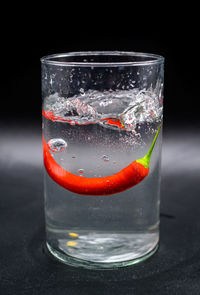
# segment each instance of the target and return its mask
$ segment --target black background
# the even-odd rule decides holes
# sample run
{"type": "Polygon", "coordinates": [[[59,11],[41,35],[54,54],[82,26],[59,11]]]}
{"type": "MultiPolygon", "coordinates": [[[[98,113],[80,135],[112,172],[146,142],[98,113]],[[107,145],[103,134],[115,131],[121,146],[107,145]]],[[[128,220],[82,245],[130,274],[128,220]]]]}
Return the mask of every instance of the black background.
{"type": "Polygon", "coordinates": [[[7,116],[12,113],[12,117],[20,118],[24,117],[38,120],[40,116],[41,101],[40,94],[40,58],[45,55],[63,52],[91,50],[114,50],[146,52],[159,54],[165,56],[165,112],[166,124],[170,124],[170,122],[185,123],[198,121],[198,110],[199,64],[198,19],[197,10],[189,5],[174,7],[158,6],[154,4],[151,8],[142,6],[137,7],[134,3],[133,7],[122,5],[117,5],[113,7],[104,6],[103,4],[87,8],[75,3],[75,7],[49,6],[44,8],[31,6],[23,12],[17,7],[16,13],[7,13],[8,18],[2,25],[2,52],[1,59],[4,81],[2,87],[3,93],[1,101],[5,107],[0,110],[2,116],[7,116]]]}
{"type": "Polygon", "coordinates": [[[109,5],[98,2],[86,8],[84,3],[77,3],[66,7],[58,3],[49,4],[44,8],[33,3],[10,5],[7,10],[2,10],[1,41],[1,68],[0,147],[0,191],[1,195],[0,210],[0,228],[1,232],[0,255],[0,294],[88,294],[175,294],[189,294],[196,295],[200,294],[200,226],[199,218],[200,198],[199,184],[200,176],[199,142],[200,132],[199,99],[199,46],[198,9],[189,3],[166,7],[165,3],[150,3],[151,9],[144,3],[139,4],[117,3],[109,5]],[[146,52],[159,54],[165,57],[164,136],[161,196],[161,237],[159,251],[150,259],[136,266],[113,271],[95,271],[74,269],[55,262],[44,253],[44,230],[41,133],[41,102],[40,57],[55,53],[86,50],[117,50],[146,52]]]}

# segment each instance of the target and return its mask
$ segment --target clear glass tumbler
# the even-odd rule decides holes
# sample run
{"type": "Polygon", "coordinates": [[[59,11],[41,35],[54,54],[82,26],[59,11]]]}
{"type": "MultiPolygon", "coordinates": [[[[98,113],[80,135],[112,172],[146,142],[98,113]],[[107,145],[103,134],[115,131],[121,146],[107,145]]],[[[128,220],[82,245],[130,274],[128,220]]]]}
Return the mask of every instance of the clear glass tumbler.
{"type": "Polygon", "coordinates": [[[164,57],[152,54],[129,52],[75,52],[46,56],[41,59],[42,67],[43,127],[45,207],[47,248],[58,259],[67,264],[91,268],[110,268],[130,265],[141,261],[152,255],[157,249],[159,238],[160,169],[162,126],[163,100],[164,57]]]}

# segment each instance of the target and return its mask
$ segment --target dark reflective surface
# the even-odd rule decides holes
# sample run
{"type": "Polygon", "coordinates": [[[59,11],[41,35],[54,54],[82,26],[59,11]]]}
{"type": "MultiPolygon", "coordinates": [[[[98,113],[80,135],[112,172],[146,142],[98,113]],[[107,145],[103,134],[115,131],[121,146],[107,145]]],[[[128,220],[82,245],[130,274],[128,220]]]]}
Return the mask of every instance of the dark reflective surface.
{"type": "Polygon", "coordinates": [[[2,140],[0,146],[0,171],[1,175],[0,182],[1,197],[0,208],[0,227],[1,233],[0,254],[0,278],[1,282],[0,289],[2,294],[71,294],[155,294],[200,294],[200,220],[199,216],[200,200],[200,191],[199,187],[200,175],[200,155],[199,151],[200,143],[199,128],[198,124],[188,127],[187,125],[174,128],[164,128],[164,136],[162,170],[161,209],[161,230],[160,247],[156,254],[148,260],[140,264],[133,266],[116,270],[94,271],[69,267],[56,261],[46,253],[44,242],[45,235],[44,230],[43,195],[42,162],[42,156],[40,126],[40,122],[33,124],[18,124],[14,122],[7,125],[5,121],[1,123],[0,132],[2,140]]]}

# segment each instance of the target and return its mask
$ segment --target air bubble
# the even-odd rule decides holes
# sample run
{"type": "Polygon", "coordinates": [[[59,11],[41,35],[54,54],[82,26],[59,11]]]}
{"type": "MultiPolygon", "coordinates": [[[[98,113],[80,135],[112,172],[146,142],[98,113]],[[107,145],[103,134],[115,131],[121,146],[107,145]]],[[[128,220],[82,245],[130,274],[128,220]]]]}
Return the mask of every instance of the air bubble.
{"type": "Polygon", "coordinates": [[[109,161],[109,157],[106,155],[104,155],[101,157],[104,162],[108,162],[109,161]]]}
{"type": "Polygon", "coordinates": [[[66,149],[67,148],[67,144],[66,141],[60,138],[55,138],[50,140],[49,140],[47,144],[50,150],[54,152],[60,152],[66,149]]]}
{"type": "Polygon", "coordinates": [[[84,173],[86,171],[83,169],[79,169],[78,172],[80,173],[84,173]]]}
{"type": "Polygon", "coordinates": [[[79,90],[81,95],[82,95],[86,94],[84,93],[84,89],[83,88],[79,88],[81,89],[79,90]]]}

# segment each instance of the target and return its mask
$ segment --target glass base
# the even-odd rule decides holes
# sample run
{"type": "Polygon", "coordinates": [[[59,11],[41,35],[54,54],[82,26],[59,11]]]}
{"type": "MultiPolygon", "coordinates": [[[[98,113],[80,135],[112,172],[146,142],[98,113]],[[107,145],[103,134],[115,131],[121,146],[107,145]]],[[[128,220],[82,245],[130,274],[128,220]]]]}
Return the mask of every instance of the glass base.
{"type": "Polygon", "coordinates": [[[58,260],[65,264],[76,267],[80,267],[90,269],[112,269],[129,266],[139,263],[149,258],[150,257],[157,251],[158,247],[158,241],[148,252],[141,256],[130,260],[125,261],[113,262],[96,262],[79,259],[62,252],[63,251],[59,251],[51,246],[48,242],[46,242],[47,248],[50,253],[58,260]]]}

